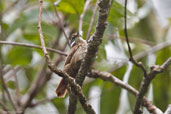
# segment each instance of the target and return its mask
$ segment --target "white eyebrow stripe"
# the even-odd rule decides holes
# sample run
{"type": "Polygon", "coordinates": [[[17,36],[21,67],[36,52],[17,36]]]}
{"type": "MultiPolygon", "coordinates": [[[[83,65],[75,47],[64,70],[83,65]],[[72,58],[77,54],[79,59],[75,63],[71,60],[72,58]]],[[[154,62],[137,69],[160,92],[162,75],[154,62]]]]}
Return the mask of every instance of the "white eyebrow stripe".
{"type": "Polygon", "coordinates": [[[75,42],[74,40],[71,44],[71,47],[73,47],[75,43],[75,42]]]}

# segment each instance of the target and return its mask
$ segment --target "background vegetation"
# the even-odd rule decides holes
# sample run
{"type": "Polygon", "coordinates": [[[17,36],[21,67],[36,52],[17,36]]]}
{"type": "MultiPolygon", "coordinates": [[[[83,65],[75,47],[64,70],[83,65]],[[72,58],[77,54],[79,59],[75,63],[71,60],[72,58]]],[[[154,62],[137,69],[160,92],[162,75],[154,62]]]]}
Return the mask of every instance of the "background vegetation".
{"type": "MultiPolygon", "coordinates": [[[[0,76],[4,78],[5,82],[13,101],[17,104],[21,105],[19,101],[24,101],[31,91],[34,86],[35,81],[39,77],[49,77],[44,81],[37,85],[38,90],[30,106],[26,109],[25,113],[32,114],[42,113],[45,114],[49,113],[54,114],[58,113],[62,114],[67,112],[68,96],[62,99],[56,98],[55,90],[60,80],[60,79],[57,75],[50,72],[44,59],[42,51],[40,49],[25,47],[27,46],[16,46],[8,45],[3,42],[0,42],[0,76]]],[[[165,61],[171,56],[171,7],[170,1],[163,1],[161,4],[159,1],[151,0],[152,1],[144,0],[129,0],[127,14],[128,22],[128,32],[133,55],[135,55],[135,59],[142,62],[148,72],[151,66],[155,64],[161,65],[165,61]]],[[[128,83],[138,90],[143,78],[143,72],[130,62],[128,62],[129,55],[124,36],[124,5],[122,0],[114,0],[111,6],[108,18],[108,24],[103,37],[103,41],[99,49],[93,68],[101,71],[105,71],[109,72],[126,83],[128,83]]],[[[38,33],[37,28],[39,8],[39,1],[31,0],[0,0],[0,41],[17,42],[38,45],[40,45],[39,33],[38,33]]],[[[43,34],[45,37],[46,46],[55,49],[60,50],[67,53],[69,49],[66,42],[65,36],[63,32],[63,26],[68,38],[71,33],[78,31],[79,28],[80,16],[83,12],[86,0],[61,0],[55,1],[57,11],[60,17],[60,21],[56,15],[52,0],[44,0],[42,23],[43,34]]],[[[132,113],[135,103],[136,97],[119,87],[109,82],[96,79],[87,78],[84,83],[83,92],[86,97],[97,113],[102,114],[109,114],[113,113],[122,114],[128,114],[132,113]]],[[[152,82],[146,96],[156,106],[164,112],[171,102],[171,66],[163,72],[165,73],[158,74],[152,82]]],[[[96,24],[98,19],[98,10],[94,11],[96,8],[96,0],[90,0],[90,2],[83,18],[83,24],[82,28],[83,34],[83,38],[86,39],[93,14],[96,12],[96,14],[90,35],[94,33],[96,24]]],[[[12,111],[14,110],[10,102],[1,80],[0,83],[0,100],[12,111]]],[[[49,52],[51,57],[58,68],[62,69],[64,64],[65,56],[53,52],[49,52]]],[[[85,113],[80,104],[79,103],[76,113],[81,114],[85,113]]],[[[144,111],[145,114],[148,112],[144,111]]]]}

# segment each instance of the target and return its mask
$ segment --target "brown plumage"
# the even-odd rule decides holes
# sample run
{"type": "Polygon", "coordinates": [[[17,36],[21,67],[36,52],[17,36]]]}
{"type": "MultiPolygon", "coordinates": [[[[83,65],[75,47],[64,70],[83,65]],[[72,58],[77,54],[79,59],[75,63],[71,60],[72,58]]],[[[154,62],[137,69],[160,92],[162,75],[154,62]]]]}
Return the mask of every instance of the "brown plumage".
{"type": "MultiPolygon", "coordinates": [[[[78,35],[74,37],[73,35],[72,38],[74,38],[74,42],[75,42],[70,50],[65,62],[64,67],[64,71],[66,71],[71,77],[75,78],[75,77],[77,74],[81,64],[81,62],[83,59],[84,58],[87,47],[87,45],[86,41],[85,41],[78,35]]],[[[68,84],[64,78],[63,78],[58,86],[56,90],[56,93],[58,97],[65,97],[67,90],[67,86],[68,84]]]]}

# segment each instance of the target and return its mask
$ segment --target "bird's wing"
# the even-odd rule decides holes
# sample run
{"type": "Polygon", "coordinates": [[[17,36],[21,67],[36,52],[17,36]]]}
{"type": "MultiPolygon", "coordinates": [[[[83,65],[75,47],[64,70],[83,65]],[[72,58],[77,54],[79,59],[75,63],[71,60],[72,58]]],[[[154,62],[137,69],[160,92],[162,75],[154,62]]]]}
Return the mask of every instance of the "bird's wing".
{"type": "Polygon", "coordinates": [[[78,45],[74,45],[76,46],[73,46],[70,50],[65,62],[64,66],[70,63],[71,60],[74,54],[78,48],[78,45]]]}

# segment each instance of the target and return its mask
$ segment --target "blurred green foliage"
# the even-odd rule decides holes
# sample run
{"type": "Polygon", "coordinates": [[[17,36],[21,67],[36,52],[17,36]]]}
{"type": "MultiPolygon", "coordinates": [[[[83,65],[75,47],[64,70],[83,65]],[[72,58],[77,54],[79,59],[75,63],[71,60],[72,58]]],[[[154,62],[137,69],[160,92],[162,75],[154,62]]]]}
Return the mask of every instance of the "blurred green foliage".
{"type": "MultiPolygon", "coordinates": [[[[9,0],[4,1],[0,0],[0,13],[3,17],[0,17],[0,24],[4,33],[0,35],[0,40],[24,42],[33,44],[40,45],[39,36],[37,29],[38,14],[38,10],[39,4],[33,0],[29,0],[26,4],[19,6],[15,4],[15,7],[8,7],[13,3],[9,0]],[[11,12],[15,14],[14,16],[7,17],[11,12]]],[[[117,29],[118,35],[124,36],[123,28],[124,14],[124,6],[120,2],[114,1],[111,7],[110,12],[108,18],[108,25],[104,35],[103,41],[99,48],[95,62],[93,68],[103,71],[107,71],[114,66],[118,65],[124,61],[124,60],[130,58],[125,44],[125,40],[119,40],[123,45],[116,44],[112,41],[117,39],[114,29],[117,29]],[[110,53],[114,58],[107,57],[106,47],[111,41],[114,48],[110,48],[113,50],[117,49],[121,47],[124,49],[124,53],[126,57],[121,54],[121,51],[115,53],[116,54],[110,53]],[[118,59],[116,55],[120,55],[118,59]]],[[[5,66],[8,65],[12,68],[19,65],[26,76],[26,80],[28,83],[27,87],[21,91],[22,96],[27,92],[39,73],[41,68],[41,63],[43,56],[41,50],[24,47],[20,47],[1,45],[0,43],[0,54],[3,58],[3,63],[5,66]]],[[[120,102],[121,88],[109,82],[105,82],[99,79],[95,79],[87,83],[83,86],[83,92],[88,99],[90,91],[93,86],[97,86],[101,89],[101,93],[99,93],[100,102],[99,106],[100,114],[112,114],[117,113],[120,102]]],[[[138,39],[142,39],[146,41],[151,41],[155,44],[166,41],[166,38],[156,38],[155,35],[158,31],[154,31],[156,27],[149,23],[153,20],[149,17],[154,16],[152,11],[143,18],[138,17],[138,11],[145,3],[137,2],[138,7],[135,13],[133,13],[129,10],[127,10],[128,14],[128,19],[133,21],[133,17],[139,18],[138,19],[138,22],[131,23],[128,31],[130,39],[132,38],[138,39]]],[[[78,31],[79,19],[84,7],[85,1],[83,0],[61,0],[56,8],[60,15],[64,17],[65,31],[78,31]]],[[[171,67],[169,67],[164,73],[157,75],[153,82],[153,92],[152,94],[154,98],[152,102],[158,107],[164,111],[171,102],[171,67]]],[[[53,23],[58,21],[55,16],[53,6],[51,0],[45,0],[44,3],[42,22],[43,36],[44,34],[46,45],[47,47],[51,47],[54,42],[58,40],[58,36],[61,31],[59,27],[53,23]]],[[[133,66],[130,74],[128,83],[138,90],[143,79],[143,73],[140,69],[135,66],[133,66]]],[[[83,38],[85,39],[88,31],[91,18],[93,13],[93,9],[95,6],[95,0],[90,2],[88,10],[87,10],[83,19],[83,38]]],[[[155,64],[161,65],[166,59],[170,57],[171,53],[171,48],[168,47],[161,50],[154,54],[156,58],[155,64]]],[[[59,114],[63,114],[67,112],[66,102],[66,98],[60,99],[56,98],[49,102],[58,110],[59,114]]],[[[131,44],[134,55],[142,51],[147,50],[152,46],[145,44],[142,42],[137,42],[132,39],[131,44]]],[[[39,94],[36,96],[35,101],[38,101],[45,98],[50,94],[55,94],[55,90],[57,84],[57,80],[55,84],[51,84],[51,87],[54,91],[53,93],[48,93],[48,87],[50,84],[44,85],[44,88],[40,90],[39,94]]],[[[124,75],[127,70],[127,64],[116,70],[111,71],[112,74],[122,80],[124,75]]],[[[128,92],[129,107],[131,107],[130,112],[134,108],[136,98],[128,92]]],[[[7,86],[11,91],[16,89],[14,81],[9,79],[7,82],[7,86]]],[[[149,70],[148,61],[149,61],[147,55],[140,59],[145,67],[149,70]]],[[[64,36],[60,36],[59,46],[64,46],[65,40],[64,36]]],[[[96,25],[98,18],[98,13],[97,13],[91,34],[94,33],[96,25]]],[[[78,106],[77,114],[83,114],[84,112],[80,104],[78,106]]],[[[63,68],[63,62],[62,58],[57,67],[63,68]]],[[[164,33],[162,37],[165,37],[168,29],[163,28],[164,33]]],[[[50,57],[54,58],[58,58],[60,55],[54,54],[50,57]]],[[[68,47],[64,50],[68,51],[68,47]]],[[[19,83],[23,81],[19,79],[19,83]]],[[[3,89],[1,86],[0,88],[2,91],[3,89]]],[[[0,90],[0,95],[2,92],[0,90]]]]}

